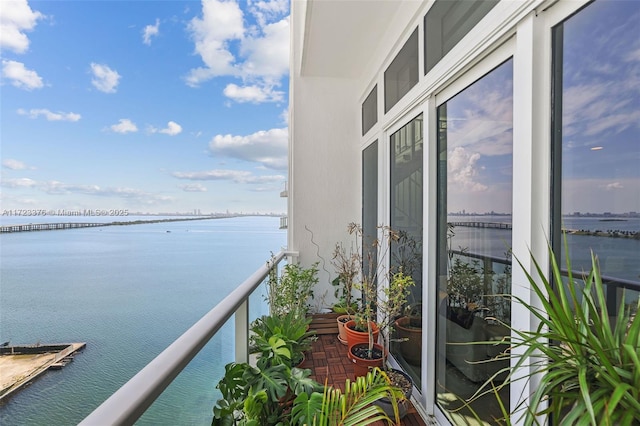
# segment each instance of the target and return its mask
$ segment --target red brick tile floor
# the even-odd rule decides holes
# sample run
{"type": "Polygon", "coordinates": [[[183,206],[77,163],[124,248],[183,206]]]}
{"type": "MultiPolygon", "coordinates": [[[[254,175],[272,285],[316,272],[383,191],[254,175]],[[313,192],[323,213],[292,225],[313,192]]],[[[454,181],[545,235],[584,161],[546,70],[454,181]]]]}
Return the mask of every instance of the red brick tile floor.
{"type": "MultiPolygon", "coordinates": [[[[328,384],[340,389],[344,390],[345,380],[347,379],[354,380],[353,368],[351,362],[347,357],[347,347],[338,341],[337,334],[321,334],[313,344],[312,349],[308,355],[310,358],[305,361],[304,367],[312,370],[312,378],[320,383],[325,383],[325,378],[328,384]]],[[[413,406],[411,406],[407,414],[401,421],[401,425],[413,426],[426,425],[425,421],[422,419],[413,406]]],[[[380,422],[375,424],[385,425],[385,423],[380,422]]]]}

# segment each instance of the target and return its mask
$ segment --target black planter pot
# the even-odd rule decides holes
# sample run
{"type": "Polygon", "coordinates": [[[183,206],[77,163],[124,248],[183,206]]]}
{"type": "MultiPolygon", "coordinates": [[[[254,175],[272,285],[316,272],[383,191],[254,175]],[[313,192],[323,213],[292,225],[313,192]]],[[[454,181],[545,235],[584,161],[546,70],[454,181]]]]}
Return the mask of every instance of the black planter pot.
{"type": "MultiPolygon", "coordinates": [[[[403,388],[404,394],[404,399],[398,402],[398,406],[399,418],[401,419],[405,417],[408,411],[413,388],[413,382],[409,375],[402,371],[396,369],[392,369],[387,372],[387,374],[391,373],[395,374],[399,374],[407,380],[410,385],[407,390],[403,388]]],[[[389,418],[394,419],[393,407],[390,400],[387,398],[383,398],[375,402],[375,404],[382,408],[389,418]]]]}

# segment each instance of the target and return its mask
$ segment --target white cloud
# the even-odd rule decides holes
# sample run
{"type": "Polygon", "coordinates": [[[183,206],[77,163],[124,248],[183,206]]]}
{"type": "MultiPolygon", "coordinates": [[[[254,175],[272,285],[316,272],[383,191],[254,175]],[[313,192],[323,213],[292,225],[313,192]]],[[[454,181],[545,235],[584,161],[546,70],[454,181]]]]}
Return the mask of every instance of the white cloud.
{"type": "Polygon", "coordinates": [[[177,123],[173,121],[169,121],[166,128],[160,130],[159,132],[165,134],[172,136],[176,135],[182,132],[182,127],[177,123]]]}
{"type": "Polygon", "coordinates": [[[181,188],[186,192],[207,192],[207,188],[203,185],[199,183],[193,183],[195,184],[191,184],[181,185],[180,188],[181,188]]]}
{"type": "Polygon", "coordinates": [[[173,201],[173,197],[160,194],[149,193],[138,189],[126,187],[101,187],[98,185],[88,185],[68,184],[58,181],[38,181],[28,178],[14,179],[2,180],[1,185],[8,188],[32,188],[53,195],[59,195],[76,194],[118,198],[136,201],[143,204],[150,205],[173,201]]]}
{"type": "Polygon", "coordinates": [[[10,188],[28,188],[35,187],[39,184],[35,180],[28,178],[15,178],[11,179],[2,179],[2,186],[10,188]]]}
{"type": "Polygon", "coordinates": [[[268,80],[274,79],[278,79],[288,73],[289,65],[289,50],[290,42],[289,19],[288,17],[279,21],[264,26],[262,36],[250,37],[246,38],[242,43],[241,52],[247,58],[242,67],[243,76],[251,76],[264,77],[268,80]]]}
{"type": "Polygon", "coordinates": [[[12,81],[12,85],[21,89],[30,90],[42,88],[44,85],[41,77],[35,71],[27,69],[23,63],[10,60],[2,60],[3,69],[2,72],[3,77],[7,78],[12,81]]]}
{"type": "Polygon", "coordinates": [[[479,192],[487,190],[487,186],[474,180],[477,174],[476,164],[481,157],[480,153],[471,153],[467,151],[462,147],[457,147],[448,153],[447,166],[447,182],[460,188],[474,192],[479,192]]]}
{"type": "Polygon", "coordinates": [[[260,1],[248,1],[250,14],[254,15],[260,26],[264,26],[268,22],[288,12],[289,8],[289,0],[276,0],[264,1],[258,0],[260,1]]]}
{"type": "Polygon", "coordinates": [[[92,82],[93,86],[97,88],[100,91],[106,93],[115,93],[121,77],[118,72],[105,65],[101,64],[91,63],[91,70],[93,75],[92,82]]]}
{"type": "Polygon", "coordinates": [[[25,115],[33,119],[43,116],[49,121],[70,121],[75,122],[81,120],[81,115],[76,113],[68,112],[70,113],[60,112],[53,112],[47,109],[31,109],[27,111],[23,109],[18,109],[17,112],[21,115],[25,115]]]}
{"type": "Polygon", "coordinates": [[[148,25],[144,27],[143,32],[143,43],[146,45],[151,45],[151,38],[154,37],[158,36],[159,32],[159,27],[160,23],[159,19],[156,19],[155,25],[148,25]]]}
{"type": "Polygon", "coordinates": [[[247,136],[217,135],[213,138],[209,145],[210,151],[215,154],[219,154],[247,161],[257,162],[271,169],[287,169],[287,163],[288,131],[285,127],[281,129],[273,129],[266,131],[260,131],[247,136]]]}
{"type": "Polygon", "coordinates": [[[192,19],[187,28],[195,43],[195,52],[200,55],[206,67],[192,70],[186,79],[188,85],[197,87],[200,83],[216,76],[237,74],[234,64],[235,59],[228,46],[229,41],[236,40],[243,37],[244,29],[242,12],[238,4],[232,1],[202,0],[202,18],[197,17],[192,19]]]}
{"type": "Polygon", "coordinates": [[[3,0],[0,9],[0,50],[8,49],[18,53],[24,53],[28,50],[30,42],[25,32],[33,29],[39,19],[43,19],[45,16],[39,12],[32,10],[26,0],[3,0]]]}
{"type": "Polygon", "coordinates": [[[283,100],[284,93],[280,91],[273,91],[271,87],[259,86],[255,85],[240,87],[232,83],[225,87],[223,92],[225,96],[240,103],[248,102],[259,103],[269,101],[283,100]]]}
{"type": "Polygon", "coordinates": [[[248,11],[255,16],[258,26],[245,28],[242,10],[235,1],[211,0],[202,0],[202,17],[195,17],[187,27],[195,43],[195,51],[203,60],[204,66],[191,70],[185,79],[188,85],[195,87],[208,80],[218,76],[234,76],[242,79],[242,85],[230,84],[224,90],[225,95],[237,102],[278,102],[283,100],[283,93],[273,89],[281,84],[282,77],[287,75],[289,64],[289,17],[283,17],[288,11],[288,2],[281,0],[270,2],[249,2],[248,11]]]}
{"type": "Polygon", "coordinates": [[[238,183],[255,184],[259,184],[281,182],[287,179],[282,175],[267,175],[259,176],[255,175],[249,171],[241,170],[233,170],[215,169],[215,170],[192,172],[175,172],[171,174],[176,178],[181,179],[201,181],[232,181],[238,183]]]}
{"type": "Polygon", "coordinates": [[[118,123],[110,126],[111,131],[118,133],[124,134],[133,132],[137,132],[138,130],[137,126],[131,120],[127,119],[120,119],[118,123]]]}
{"type": "Polygon", "coordinates": [[[607,184],[605,187],[605,189],[609,191],[612,190],[623,189],[624,187],[622,183],[618,182],[612,182],[614,183],[607,184]]]}
{"type": "Polygon", "coordinates": [[[33,167],[29,167],[23,162],[18,160],[12,159],[6,159],[2,161],[2,166],[5,168],[13,170],[18,170],[33,169],[33,167]]]}
{"type": "Polygon", "coordinates": [[[147,130],[151,133],[159,133],[166,134],[172,136],[173,136],[177,135],[181,133],[183,129],[182,128],[179,124],[173,121],[169,121],[167,124],[167,127],[163,129],[159,129],[152,126],[149,126],[147,130]]]}

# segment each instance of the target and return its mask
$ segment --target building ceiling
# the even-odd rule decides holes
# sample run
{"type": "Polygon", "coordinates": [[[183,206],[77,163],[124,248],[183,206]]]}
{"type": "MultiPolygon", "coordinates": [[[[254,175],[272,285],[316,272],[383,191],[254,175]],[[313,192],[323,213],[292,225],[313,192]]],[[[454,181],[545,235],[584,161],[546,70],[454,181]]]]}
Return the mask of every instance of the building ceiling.
{"type": "Polygon", "coordinates": [[[304,43],[301,74],[307,76],[347,78],[356,78],[362,75],[363,70],[371,59],[371,54],[386,32],[399,8],[400,2],[396,0],[307,0],[304,43]]]}

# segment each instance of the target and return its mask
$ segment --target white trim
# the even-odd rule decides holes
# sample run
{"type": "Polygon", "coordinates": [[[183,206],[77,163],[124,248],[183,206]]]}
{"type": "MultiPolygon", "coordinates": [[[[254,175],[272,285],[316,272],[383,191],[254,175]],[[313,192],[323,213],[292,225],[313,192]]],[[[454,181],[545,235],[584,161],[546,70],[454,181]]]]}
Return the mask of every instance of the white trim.
{"type": "Polygon", "coordinates": [[[437,289],[437,278],[435,274],[438,248],[436,239],[437,233],[437,142],[437,115],[435,97],[429,97],[424,104],[423,137],[423,237],[423,278],[423,287],[422,291],[423,305],[423,348],[421,369],[422,377],[422,392],[423,398],[421,402],[428,414],[434,415],[436,404],[436,394],[435,390],[436,376],[436,362],[438,355],[436,348],[436,336],[437,298],[433,290],[437,289]]]}

